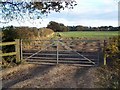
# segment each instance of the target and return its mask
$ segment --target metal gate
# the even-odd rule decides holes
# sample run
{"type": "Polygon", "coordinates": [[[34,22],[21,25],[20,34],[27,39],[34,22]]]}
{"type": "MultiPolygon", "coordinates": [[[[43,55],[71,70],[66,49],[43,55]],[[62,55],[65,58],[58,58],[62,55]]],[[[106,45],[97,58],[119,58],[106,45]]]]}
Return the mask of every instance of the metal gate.
{"type": "Polygon", "coordinates": [[[60,39],[56,40],[50,39],[52,40],[22,40],[21,49],[22,47],[22,52],[21,57],[29,63],[44,64],[71,64],[83,66],[97,66],[99,63],[100,48],[100,44],[99,40],[82,40],[76,39],[66,40],[60,39]]]}

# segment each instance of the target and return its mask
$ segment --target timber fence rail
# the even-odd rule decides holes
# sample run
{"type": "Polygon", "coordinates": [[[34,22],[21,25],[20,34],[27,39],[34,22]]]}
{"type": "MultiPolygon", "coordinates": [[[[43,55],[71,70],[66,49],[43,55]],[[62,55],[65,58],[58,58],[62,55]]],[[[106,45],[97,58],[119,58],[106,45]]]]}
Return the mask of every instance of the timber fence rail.
{"type": "Polygon", "coordinates": [[[12,45],[15,45],[15,52],[3,53],[2,54],[2,50],[0,50],[0,57],[11,56],[16,55],[16,62],[19,62],[20,60],[20,40],[19,39],[15,39],[15,41],[11,42],[4,42],[0,43],[0,47],[12,45]]]}

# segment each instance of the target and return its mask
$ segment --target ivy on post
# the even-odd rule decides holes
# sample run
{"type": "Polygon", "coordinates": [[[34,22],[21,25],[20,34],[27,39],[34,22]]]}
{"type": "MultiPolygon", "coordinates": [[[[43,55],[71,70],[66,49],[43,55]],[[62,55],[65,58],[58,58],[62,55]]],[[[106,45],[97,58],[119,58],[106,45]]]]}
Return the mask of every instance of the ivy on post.
{"type": "Polygon", "coordinates": [[[16,55],[16,62],[19,63],[20,61],[20,40],[19,39],[15,39],[16,43],[15,47],[16,55]]]}

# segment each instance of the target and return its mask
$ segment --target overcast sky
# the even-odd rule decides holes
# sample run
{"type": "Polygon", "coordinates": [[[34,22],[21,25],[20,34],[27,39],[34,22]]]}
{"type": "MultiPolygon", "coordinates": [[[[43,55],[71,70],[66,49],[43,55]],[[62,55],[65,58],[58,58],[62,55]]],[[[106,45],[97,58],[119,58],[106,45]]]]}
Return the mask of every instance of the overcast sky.
{"type": "MultiPolygon", "coordinates": [[[[108,25],[114,26],[118,26],[118,1],[120,0],[76,0],[77,2],[77,6],[74,7],[74,9],[66,9],[62,11],[59,13],[53,12],[46,17],[43,17],[43,22],[42,20],[41,24],[36,22],[37,23],[33,23],[35,24],[25,21],[27,22],[18,23],[15,21],[10,22],[8,25],[20,26],[24,26],[39,27],[46,27],[47,25],[50,21],[54,21],[65,24],[67,26],[83,25],[84,26],[110,26],[108,25]]],[[[1,23],[0,26],[3,26],[1,23]]],[[[7,25],[6,23],[5,27],[7,25]]]]}

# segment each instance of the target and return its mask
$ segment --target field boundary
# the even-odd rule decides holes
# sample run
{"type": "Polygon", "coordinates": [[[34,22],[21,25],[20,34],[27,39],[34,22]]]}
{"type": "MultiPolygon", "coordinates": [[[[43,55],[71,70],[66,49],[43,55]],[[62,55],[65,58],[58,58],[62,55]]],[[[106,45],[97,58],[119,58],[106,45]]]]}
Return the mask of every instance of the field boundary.
{"type": "Polygon", "coordinates": [[[2,52],[0,49],[0,56],[3,57],[7,56],[11,56],[15,55],[16,57],[16,62],[19,62],[20,60],[20,40],[19,39],[15,39],[15,41],[11,42],[4,42],[0,43],[0,47],[6,46],[15,45],[15,52],[3,53],[2,52]]]}

